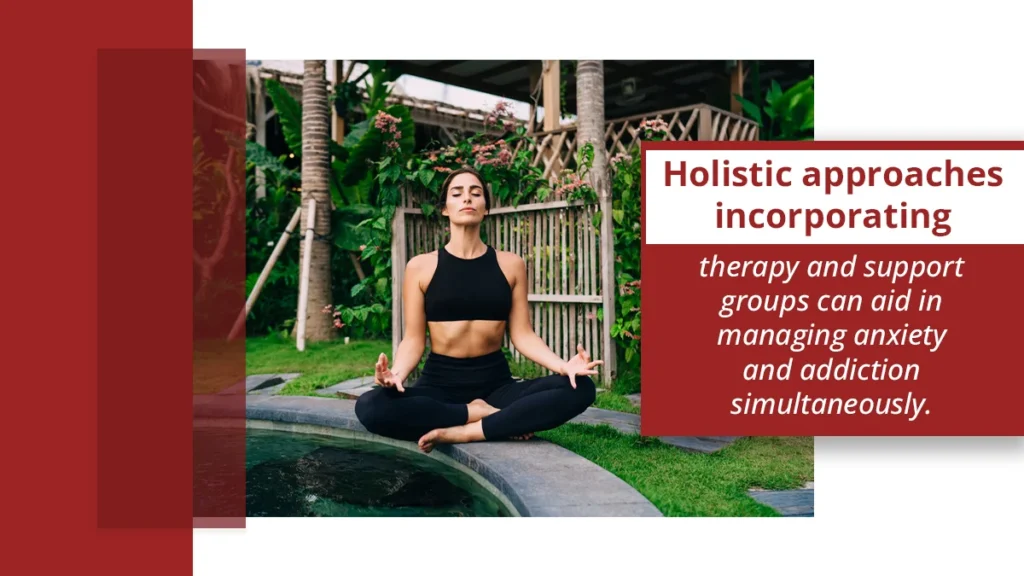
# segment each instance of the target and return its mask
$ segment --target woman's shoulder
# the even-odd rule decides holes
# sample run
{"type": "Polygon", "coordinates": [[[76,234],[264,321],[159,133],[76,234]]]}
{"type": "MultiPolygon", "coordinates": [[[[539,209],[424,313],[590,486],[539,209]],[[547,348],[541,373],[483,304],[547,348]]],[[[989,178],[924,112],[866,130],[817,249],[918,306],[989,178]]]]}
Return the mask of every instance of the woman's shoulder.
{"type": "Polygon", "coordinates": [[[406,267],[408,271],[416,271],[433,270],[437,264],[439,254],[437,250],[430,252],[422,253],[414,256],[407,262],[406,267]]]}
{"type": "Polygon", "coordinates": [[[430,284],[437,267],[438,257],[437,251],[414,255],[406,264],[405,276],[414,281],[420,286],[421,290],[425,290],[430,284]]]}
{"type": "Polygon", "coordinates": [[[525,261],[519,254],[512,252],[499,250],[495,250],[496,256],[501,267],[512,269],[525,268],[525,261]]]}

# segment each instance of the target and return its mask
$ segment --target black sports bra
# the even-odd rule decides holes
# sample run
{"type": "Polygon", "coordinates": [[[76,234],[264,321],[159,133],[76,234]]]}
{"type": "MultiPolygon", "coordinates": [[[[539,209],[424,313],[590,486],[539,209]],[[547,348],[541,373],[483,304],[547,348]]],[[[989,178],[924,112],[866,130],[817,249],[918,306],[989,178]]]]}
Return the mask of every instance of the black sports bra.
{"type": "Polygon", "coordinates": [[[485,253],[478,258],[465,259],[454,256],[443,247],[439,249],[436,269],[424,295],[426,320],[430,322],[469,320],[488,320],[507,321],[512,304],[512,290],[498,263],[496,251],[488,245],[485,253]]]}

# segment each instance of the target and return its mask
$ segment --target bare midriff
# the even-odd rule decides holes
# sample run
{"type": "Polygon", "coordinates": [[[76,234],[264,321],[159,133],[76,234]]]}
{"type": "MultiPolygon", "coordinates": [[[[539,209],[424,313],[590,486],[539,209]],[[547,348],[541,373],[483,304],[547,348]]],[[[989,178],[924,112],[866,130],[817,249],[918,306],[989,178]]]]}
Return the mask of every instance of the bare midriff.
{"type": "Polygon", "coordinates": [[[461,321],[428,322],[430,351],[441,355],[462,358],[482,356],[496,351],[501,348],[506,326],[506,321],[482,320],[465,320],[461,321]]]}

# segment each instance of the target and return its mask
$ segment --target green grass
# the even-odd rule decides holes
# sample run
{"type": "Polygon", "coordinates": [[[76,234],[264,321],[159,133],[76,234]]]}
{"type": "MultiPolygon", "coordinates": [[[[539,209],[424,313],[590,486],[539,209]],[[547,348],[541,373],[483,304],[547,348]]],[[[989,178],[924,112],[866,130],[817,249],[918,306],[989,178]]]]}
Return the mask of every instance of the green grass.
{"type": "MultiPolygon", "coordinates": [[[[658,439],[623,434],[609,427],[570,423],[537,435],[588,459],[624,480],[645,496],[666,516],[778,516],[775,511],[749,497],[745,492],[750,488],[793,489],[813,480],[814,464],[813,437],[747,437],[714,454],[689,453],[663,443],[658,439]]],[[[246,374],[300,372],[302,376],[289,382],[281,393],[297,395],[316,394],[317,390],[348,379],[372,374],[377,356],[382,352],[390,354],[391,343],[387,341],[354,341],[347,345],[342,342],[309,343],[305,352],[297,352],[294,341],[272,337],[247,339],[246,374]]],[[[639,378],[635,375],[626,375],[614,382],[611,391],[599,393],[594,405],[601,408],[640,413],[624,396],[639,391],[639,378]]],[[[519,377],[534,377],[537,368],[518,363],[512,370],[519,377]]]]}
{"type": "Polygon", "coordinates": [[[560,445],[588,459],[624,480],[645,496],[666,516],[778,516],[777,512],[749,497],[745,490],[756,487],[767,489],[794,489],[813,479],[813,437],[747,437],[714,454],[687,453],[653,438],[623,434],[609,427],[569,423],[553,430],[539,433],[539,437],[560,445]]]}
{"type": "Polygon", "coordinates": [[[263,338],[248,338],[246,342],[246,374],[257,374],[297,372],[302,375],[288,383],[280,393],[286,395],[307,395],[316,394],[318,390],[352,378],[373,375],[375,362],[381,351],[391,356],[391,343],[387,341],[353,341],[346,345],[343,341],[320,343],[307,343],[305,352],[300,352],[296,349],[294,340],[270,336],[263,338]]]}
{"type": "Polygon", "coordinates": [[[593,405],[598,408],[636,414],[640,414],[640,408],[636,406],[621,394],[616,393],[613,388],[613,391],[599,392],[596,397],[593,405]]]}

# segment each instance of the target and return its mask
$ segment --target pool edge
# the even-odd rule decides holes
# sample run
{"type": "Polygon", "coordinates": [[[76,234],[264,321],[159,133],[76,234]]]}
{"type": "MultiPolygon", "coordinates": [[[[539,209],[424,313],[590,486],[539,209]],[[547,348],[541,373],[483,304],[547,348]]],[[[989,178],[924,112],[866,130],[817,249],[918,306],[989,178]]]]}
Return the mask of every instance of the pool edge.
{"type": "MultiPolygon", "coordinates": [[[[497,490],[514,511],[523,517],[662,517],[661,512],[632,486],[598,465],[556,444],[536,438],[528,441],[494,441],[439,446],[431,454],[440,459],[442,455],[468,469],[486,481],[484,488],[497,490]]],[[[330,430],[332,434],[354,433],[361,438],[420,452],[414,443],[394,440],[371,434],[359,422],[354,413],[355,401],[315,396],[254,396],[246,396],[245,421],[269,422],[310,426],[330,430]]],[[[224,405],[211,398],[195,397],[193,418],[211,421],[221,418],[237,421],[242,415],[229,406],[225,411],[217,408],[224,405]]]]}
{"type": "Polygon", "coordinates": [[[353,439],[385,445],[416,453],[425,458],[431,458],[465,475],[500,502],[512,516],[521,516],[519,509],[500,489],[474,470],[446,454],[434,452],[425,455],[410,443],[398,441],[363,431],[324,425],[282,421],[267,419],[252,419],[246,418],[246,428],[279,431],[301,434],[328,436],[338,438],[353,439]]]}

